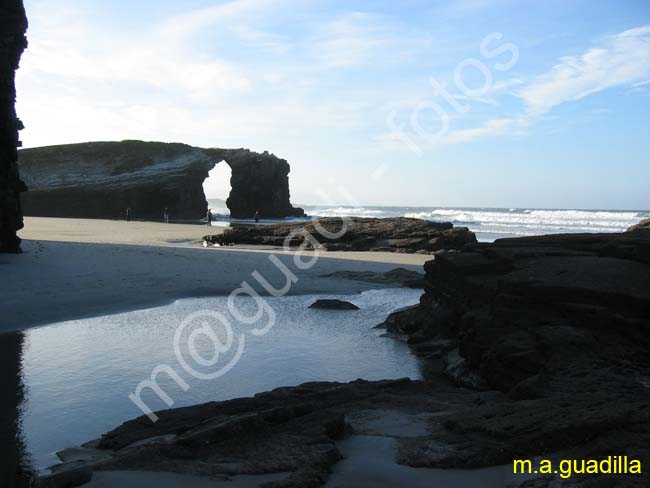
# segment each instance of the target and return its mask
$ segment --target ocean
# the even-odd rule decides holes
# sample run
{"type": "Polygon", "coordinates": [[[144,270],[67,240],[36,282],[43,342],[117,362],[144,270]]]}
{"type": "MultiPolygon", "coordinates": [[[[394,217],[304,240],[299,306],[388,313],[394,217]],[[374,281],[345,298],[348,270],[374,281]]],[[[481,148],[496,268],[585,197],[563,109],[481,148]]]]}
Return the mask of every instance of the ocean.
{"type": "MultiPolygon", "coordinates": [[[[479,241],[490,242],[499,238],[564,233],[580,233],[621,232],[643,219],[650,217],[650,210],[593,210],[514,208],[446,207],[334,206],[322,206],[302,205],[310,218],[344,216],[385,218],[386,217],[411,217],[440,222],[450,222],[457,226],[464,226],[475,232],[479,241]]],[[[231,221],[228,210],[221,200],[208,200],[214,214],[214,219],[217,224],[226,225],[231,221]]]]}

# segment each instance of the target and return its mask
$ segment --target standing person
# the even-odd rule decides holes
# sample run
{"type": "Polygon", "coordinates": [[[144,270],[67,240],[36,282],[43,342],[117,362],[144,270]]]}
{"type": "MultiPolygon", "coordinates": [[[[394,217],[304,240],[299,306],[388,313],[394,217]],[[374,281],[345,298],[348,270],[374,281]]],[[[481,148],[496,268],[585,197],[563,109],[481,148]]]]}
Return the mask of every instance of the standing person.
{"type": "Polygon", "coordinates": [[[130,221],[131,219],[131,208],[129,207],[127,207],[126,212],[126,221],[130,221]]]}
{"type": "Polygon", "coordinates": [[[257,210],[254,215],[255,222],[259,224],[260,214],[259,210],[257,210]]]}
{"type": "Polygon", "coordinates": [[[168,207],[165,207],[164,210],[164,223],[168,224],[169,222],[169,216],[168,207]]]}
{"type": "Polygon", "coordinates": [[[206,224],[207,226],[211,226],[212,218],[212,214],[211,209],[208,209],[206,217],[206,224]]]}

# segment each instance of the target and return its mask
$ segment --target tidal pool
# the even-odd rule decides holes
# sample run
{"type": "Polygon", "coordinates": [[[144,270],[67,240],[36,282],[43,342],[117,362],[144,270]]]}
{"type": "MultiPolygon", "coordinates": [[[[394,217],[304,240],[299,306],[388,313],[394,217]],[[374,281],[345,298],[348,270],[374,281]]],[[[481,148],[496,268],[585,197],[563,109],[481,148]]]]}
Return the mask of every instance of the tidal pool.
{"type": "Polygon", "coordinates": [[[227,297],[183,299],[165,306],[55,324],[24,332],[21,374],[25,397],[18,412],[26,452],[35,468],[42,469],[59,461],[55,454],[59,449],[80,445],[144,412],[129,398],[143,380],[151,379],[153,370],[160,372],[155,379],[164,395],[145,387],[138,398],[153,411],[170,407],[163,401],[165,395],[177,407],[250,395],[281,386],[290,386],[309,381],[349,381],[359,378],[371,380],[406,377],[420,378],[418,362],[404,343],[381,336],[383,331],[372,328],[397,308],[417,303],[421,290],[401,289],[373,290],[354,295],[308,295],[264,298],[264,304],[242,295],[229,304],[227,297]],[[343,298],[361,307],[358,311],[317,310],[307,308],[316,298],[343,298]],[[259,321],[251,323],[257,313],[259,321]]]}

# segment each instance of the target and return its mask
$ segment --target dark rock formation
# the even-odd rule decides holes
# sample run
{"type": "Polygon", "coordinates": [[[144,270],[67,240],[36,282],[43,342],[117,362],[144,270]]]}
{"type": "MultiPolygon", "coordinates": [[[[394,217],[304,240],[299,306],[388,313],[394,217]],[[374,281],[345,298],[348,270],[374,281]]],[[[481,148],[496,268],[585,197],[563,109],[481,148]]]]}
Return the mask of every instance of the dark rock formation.
{"type": "Polygon", "coordinates": [[[287,223],[253,226],[242,225],[227,229],[223,234],[207,236],[203,239],[210,243],[223,245],[242,244],[253,244],[282,246],[286,243],[293,247],[303,246],[312,247],[318,245],[324,249],[336,251],[381,251],[428,254],[444,249],[459,249],[466,244],[476,242],[476,236],[465,227],[454,228],[451,223],[441,223],[411,218],[386,218],[382,219],[350,217],[345,219],[335,218],[323,218],[306,223],[287,223]],[[310,236],[316,239],[317,243],[311,241],[310,236]]]}
{"type": "MultiPolygon", "coordinates": [[[[437,422],[441,412],[453,406],[462,407],[469,397],[474,403],[487,396],[483,393],[458,394],[441,385],[440,390],[445,396],[443,401],[435,400],[431,386],[422,382],[403,379],[371,382],[359,380],[347,384],[323,382],[307,383],[294,387],[286,387],[244,398],[158,412],[160,420],[154,424],[144,417],[127,422],[86,446],[84,457],[83,449],[75,449],[76,458],[88,460],[58,465],[49,480],[66,479],[71,471],[90,468],[97,470],[132,470],[165,471],[206,476],[222,480],[241,474],[283,473],[283,479],[263,486],[268,488],[291,487],[319,487],[326,483],[332,467],[343,458],[337,441],[350,434],[379,436],[406,443],[415,432],[401,432],[390,425],[397,415],[407,427],[411,419],[425,435],[428,420],[437,422]]],[[[363,453],[364,458],[372,460],[372,453],[363,453]]],[[[403,456],[409,458],[413,455],[404,451],[403,456]]],[[[58,455],[66,458],[65,451],[58,455]]]]}
{"type": "MultiPolygon", "coordinates": [[[[436,460],[422,457],[422,465],[439,464],[503,463],[510,459],[561,452],[566,458],[601,458],[619,453],[637,459],[646,459],[650,453],[650,265],[650,233],[641,231],[618,234],[561,235],[499,240],[494,243],[469,246],[459,252],[442,253],[426,264],[426,287],[420,305],[392,315],[384,325],[391,332],[406,335],[416,353],[432,359],[442,357],[445,374],[459,385],[498,390],[506,394],[509,401],[478,407],[468,414],[450,416],[443,438],[458,444],[458,452],[451,458],[448,453],[436,460]]],[[[648,479],[622,478],[605,486],[644,486],[648,479]]],[[[549,486],[541,481],[533,486],[549,486]]]]}
{"type": "Polygon", "coordinates": [[[25,34],[27,27],[27,21],[22,0],[1,0],[0,5],[0,252],[20,252],[20,240],[15,233],[23,227],[23,221],[19,195],[27,189],[20,178],[17,163],[17,149],[20,145],[17,132],[24,127],[15,113],[15,72],[18,68],[21,55],[27,45],[25,34]]]}
{"type": "Polygon", "coordinates": [[[303,210],[292,207],[289,200],[288,163],[267,152],[259,154],[246,149],[206,149],[180,144],[134,141],[96,142],[26,149],[19,152],[23,177],[31,189],[24,199],[25,214],[37,216],[93,218],[123,218],[128,207],[134,219],[162,219],[164,207],[168,207],[171,220],[193,220],[205,217],[207,205],[202,185],[210,170],[220,161],[224,161],[232,168],[231,191],[227,203],[234,218],[251,218],[258,209],[264,219],[304,215],[303,210]]]}
{"type": "Polygon", "coordinates": [[[226,203],[231,212],[231,216],[235,218],[252,218],[258,210],[262,218],[301,217],[305,215],[302,209],[293,207],[290,202],[290,196],[288,175],[290,171],[290,167],[287,161],[266,152],[259,154],[246,149],[235,149],[231,150],[222,150],[219,155],[232,169],[231,185],[232,189],[226,203]]]}
{"type": "Polygon", "coordinates": [[[347,301],[340,300],[336,299],[318,299],[308,307],[310,308],[319,309],[342,310],[359,310],[359,307],[347,301]]]}
{"type": "Polygon", "coordinates": [[[626,231],[628,232],[633,232],[639,230],[650,230],[650,218],[643,220],[639,223],[632,226],[626,231]]]}

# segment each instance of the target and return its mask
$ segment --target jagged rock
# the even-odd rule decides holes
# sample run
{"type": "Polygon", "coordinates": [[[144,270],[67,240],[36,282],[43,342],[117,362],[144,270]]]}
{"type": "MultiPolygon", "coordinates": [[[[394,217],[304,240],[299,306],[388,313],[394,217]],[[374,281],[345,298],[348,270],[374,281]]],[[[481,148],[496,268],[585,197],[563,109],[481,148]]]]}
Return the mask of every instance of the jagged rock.
{"type": "Polygon", "coordinates": [[[359,307],[349,302],[341,300],[335,299],[319,299],[312,303],[308,308],[321,309],[348,310],[359,310],[359,307]]]}
{"type": "Polygon", "coordinates": [[[286,161],[266,152],[259,154],[246,149],[206,149],[180,144],[134,141],[117,142],[95,142],[25,149],[18,152],[24,178],[31,190],[24,199],[25,214],[39,216],[93,218],[124,218],[126,209],[130,208],[134,219],[162,219],[163,209],[167,207],[172,220],[193,220],[206,217],[207,205],[202,185],[210,170],[222,160],[232,168],[231,191],[227,204],[234,218],[252,218],[257,210],[264,219],[304,215],[302,209],[291,207],[288,176],[290,168],[286,161]]]}
{"type": "Polygon", "coordinates": [[[632,232],[620,234],[560,235],[498,240],[494,243],[469,246],[462,251],[439,253],[434,260],[426,263],[426,292],[419,306],[389,319],[392,327],[412,337],[450,337],[459,341],[461,355],[494,388],[508,392],[541,372],[548,376],[552,370],[576,362],[574,368],[587,368],[586,359],[612,360],[647,355],[650,342],[645,333],[650,331],[650,235],[632,232]],[[611,356],[595,347],[600,343],[608,343],[611,356]]]}
{"type": "Polygon", "coordinates": [[[27,27],[27,20],[22,0],[3,0],[0,6],[0,192],[0,252],[20,252],[20,240],[15,233],[23,227],[23,217],[21,209],[20,194],[27,189],[20,177],[17,162],[17,149],[20,145],[18,131],[24,127],[16,115],[15,106],[16,91],[15,86],[15,72],[18,68],[21,55],[27,45],[25,34],[27,27]]]}
{"type": "Polygon", "coordinates": [[[432,222],[420,219],[400,217],[396,218],[366,218],[350,217],[345,219],[337,218],[323,218],[305,223],[285,223],[257,226],[242,225],[227,229],[224,233],[203,237],[206,242],[219,245],[252,244],[314,248],[320,248],[336,251],[380,251],[414,253],[419,252],[431,253],[444,249],[459,249],[467,244],[476,242],[475,234],[464,227],[454,228],[451,223],[432,222]]]}
{"type": "MultiPolygon", "coordinates": [[[[480,405],[469,412],[452,414],[440,431],[439,442],[447,442],[450,448],[441,455],[426,455],[413,462],[422,466],[469,466],[511,462],[507,459],[562,452],[556,458],[597,458],[620,452],[639,460],[647,456],[650,437],[650,379],[650,232],[632,232],[617,234],[558,235],[499,240],[494,243],[467,246],[460,252],[442,252],[426,264],[425,293],[418,306],[395,313],[383,324],[387,329],[406,335],[417,353],[422,344],[447,339],[460,347],[447,354],[442,366],[446,375],[462,387],[497,389],[507,395],[508,401],[480,405]]],[[[580,487],[587,478],[572,479],[580,487]]]]}
{"type": "MultiPolygon", "coordinates": [[[[401,379],[370,382],[359,380],[349,383],[314,382],[292,387],[284,387],[249,397],[158,412],[159,420],[155,424],[143,417],[127,422],[103,436],[98,446],[111,456],[82,465],[88,470],[139,470],[164,471],[207,476],[287,472],[286,478],[276,486],[323,486],[331,468],[342,457],[335,442],[347,434],[346,412],[363,412],[374,409],[377,402],[399,411],[407,411],[415,404],[426,410],[438,411],[442,406],[427,399],[431,388],[422,382],[401,379]],[[149,443],[144,441],[153,438],[171,438],[168,442],[149,443]]],[[[81,466],[63,464],[55,469],[60,472],[81,466]]],[[[455,398],[453,394],[444,400],[446,405],[455,398]]]]}
{"type": "Polygon", "coordinates": [[[627,232],[631,232],[639,230],[650,230],[650,218],[643,220],[637,224],[633,225],[632,226],[628,228],[627,232]]]}

